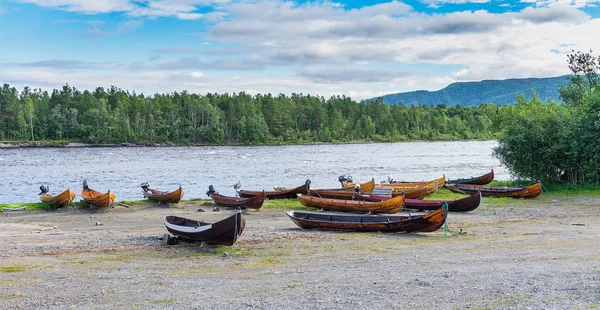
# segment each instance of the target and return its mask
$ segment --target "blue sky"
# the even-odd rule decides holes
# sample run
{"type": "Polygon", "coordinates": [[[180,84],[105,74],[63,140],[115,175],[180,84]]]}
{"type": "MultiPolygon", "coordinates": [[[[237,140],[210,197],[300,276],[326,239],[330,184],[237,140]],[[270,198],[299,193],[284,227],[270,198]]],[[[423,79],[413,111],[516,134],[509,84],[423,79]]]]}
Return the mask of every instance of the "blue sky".
{"type": "Polygon", "coordinates": [[[185,90],[194,92],[307,93],[325,96],[344,95],[359,99],[390,93],[422,89],[435,90],[454,82],[525,77],[546,77],[567,74],[566,54],[572,50],[600,50],[600,0],[533,0],[515,1],[497,0],[322,1],[144,0],[0,0],[0,81],[21,88],[26,85],[35,88],[51,89],[67,83],[80,89],[91,89],[113,85],[140,93],[170,92],[185,90]]]}

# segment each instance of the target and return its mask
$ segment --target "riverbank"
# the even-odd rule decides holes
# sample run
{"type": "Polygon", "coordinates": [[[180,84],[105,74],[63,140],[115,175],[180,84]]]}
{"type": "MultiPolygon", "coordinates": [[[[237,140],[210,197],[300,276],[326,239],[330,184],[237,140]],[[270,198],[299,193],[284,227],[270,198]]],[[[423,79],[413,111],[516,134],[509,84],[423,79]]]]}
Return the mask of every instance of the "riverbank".
{"type": "Polygon", "coordinates": [[[182,143],[166,142],[162,143],[154,142],[138,142],[108,143],[91,143],[55,140],[45,141],[0,141],[0,149],[25,148],[71,148],[94,147],[98,148],[107,147],[105,148],[114,147],[176,147],[195,146],[199,147],[214,146],[269,146],[292,145],[328,145],[351,144],[367,144],[390,143],[413,142],[443,142],[466,141],[494,141],[489,139],[443,139],[439,140],[411,140],[389,141],[358,140],[352,141],[329,141],[331,142],[315,141],[275,142],[259,143],[228,143],[222,144],[200,143],[182,143]]]}
{"type": "Polygon", "coordinates": [[[166,232],[163,223],[164,215],[175,215],[211,221],[225,217],[234,211],[223,207],[218,213],[205,201],[187,201],[172,207],[143,203],[101,211],[84,208],[65,208],[53,211],[0,212],[1,264],[0,309],[123,308],[129,309],[168,308],[236,309],[243,308],[379,309],[402,308],[437,309],[468,308],[484,309],[529,308],[595,308],[600,301],[599,273],[600,259],[597,254],[597,239],[600,234],[600,198],[596,196],[555,193],[551,196],[545,193],[536,199],[526,200],[485,198],[478,210],[463,214],[451,213],[448,218],[449,232],[445,238],[444,232],[405,234],[351,233],[300,230],[285,215],[285,211],[298,208],[296,200],[270,201],[260,210],[246,212],[246,229],[238,242],[232,247],[218,248],[216,255],[200,251],[197,245],[181,245],[162,247],[158,238],[166,232]]]}

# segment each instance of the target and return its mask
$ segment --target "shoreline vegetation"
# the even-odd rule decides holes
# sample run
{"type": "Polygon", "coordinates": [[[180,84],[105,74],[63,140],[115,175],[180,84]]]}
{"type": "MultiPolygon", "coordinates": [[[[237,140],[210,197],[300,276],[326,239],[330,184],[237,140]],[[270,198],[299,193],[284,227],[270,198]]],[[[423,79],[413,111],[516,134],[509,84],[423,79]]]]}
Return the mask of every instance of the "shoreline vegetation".
{"type": "MultiPolygon", "coordinates": [[[[569,184],[557,185],[549,185],[544,185],[542,195],[554,198],[577,196],[588,196],[595,199],[600,193],[600,184],[586,186],[569,184]]],[[[0,204],[0,212],[3,212],[3,208],[14,208],[27,207],[26,211],[41,210],[45,210],[49,211],[58,209],[42,202],[24,202],[20,203],[8,203],[0,204]]],[[[265,202],[265,207],[270,208],[284,207],[289,208],[295,208],[303,210],[313,210],[315,209],[303,207],[296,199],[283,199],[285,200],[269,201],[265,202]]],[[[450,200],[464,198],[465,195],[454,193],[444,187],[433,195],[429,195],[424,198],[426,200],[450,200]]],[[[148,199],[140,200],[127,200],[115,201],[114,206],[123,205],[127,207],[134,207],[137,205],[152,205],[168,207],[171,205],[163,205],[148,199]]],[[[493,181],[489,186],[526,186],[531,184],[531,181],[519,180],[511,181],[493,181]]],[[[191,198],[182,200],[179,204],[199,203],[203,205],[209,205],[213,203],[212,199],[202,198],[191,198]]],[[[485,197],[484,199],[488,200],[497,204],[505,204],[518,200],[510,197],[485,197]]],[[[88,207],[88,203],[81,201],[75,201],[69,206],[82,207],[88,207]]],[[[177,204],[172,206],[176,208],[177,204]]]]}
{"type": "Polygon", "coordinates": [[[220,146],[271,146],[294,145],[325,145],[348,144],[366,144],[389,143],[414,142],[443,142],[466,141],[493,141],[489,139],[449,139],[447,140],[413,140],[391,141],[358,140],[350,141],[335,141],[325,142],[315,141],[277,142],[255,143],[248,144],[244,143],[226,143],[220,144],[214,143],[177,143],[167,142],[163,143],[149,142],[142,142],[102,143],[91,143],[72,141],[53,140],[47,141],[0,141],[0,149],[27,148],[44,148],[48,147],[65,148],[96,147],[100,148],[103,147],[180,147],[193,146],[197,147],[220,146]]]}

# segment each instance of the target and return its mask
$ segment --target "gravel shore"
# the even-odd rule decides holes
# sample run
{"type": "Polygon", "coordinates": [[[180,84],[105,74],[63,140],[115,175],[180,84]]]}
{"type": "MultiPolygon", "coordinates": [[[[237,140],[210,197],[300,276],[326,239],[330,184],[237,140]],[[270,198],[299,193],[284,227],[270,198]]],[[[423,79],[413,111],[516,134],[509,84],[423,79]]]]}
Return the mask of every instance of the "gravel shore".
{"type": "Polygon", "coordinates": [[[185,203],[169,208],[150,204],[115,208],[106,212],[67,208],[55,211],[0,212],[0,309],[354,309],[535,309],[596,308],[600,303],[600,199],[593,197],[551,197],[544,195],[534,200],[496,200],[487,197],[481,207],[468,214],[450,214],[448,236],[442,230],[432,233],[400,234],[327,232],[298,229],[285,215],[286,208],[276,207],[246,212],[246,229],[236,245],[217,249],[215,254],[200,250],[197,244],[184,244],[162,247],[159,237],[166,233],[163,223],[164,215],[175,215],[206,220],[217,220],[234,212],[223,207],[219,213],[197,203],[185,203]],[[206,212],[196,212],[201,206],[206,212]]]}

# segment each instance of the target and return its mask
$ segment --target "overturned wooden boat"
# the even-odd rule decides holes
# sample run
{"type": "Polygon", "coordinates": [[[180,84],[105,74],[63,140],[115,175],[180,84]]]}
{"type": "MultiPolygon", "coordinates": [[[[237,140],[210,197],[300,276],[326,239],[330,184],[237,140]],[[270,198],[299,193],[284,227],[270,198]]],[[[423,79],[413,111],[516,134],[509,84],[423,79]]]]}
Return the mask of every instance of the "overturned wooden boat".
{"type": "Polygon", "coordinates": [[[494,179],[494,171],[492,168],[490,172],[480,176],[476,177],[457,179],[449,180],[448,179],[446,183],[451,184],[456,184],[458,183],[463,184],[484,185],[491,183],[494,179]]]}
{"type": "MultiPolygon", "coordinates": [[[[352,199],[357,192],[349,190],[341,189],[312,189],[309,191],[309,195],[312,196],[324,198],[343,199],[352,199]]],[[[392,197],[400,196],[404,194],[406,199],[422,199],[428,194],[428,190],[424,187],[422,188],[408,189],[403,192],[398,192],[396,191],[392,192],[392,197]]],[[[365,195],[371,195],[373,191],[361,191],[358,193],[365,195]]]]}
{"type": "Polygon", "coordinates": [[[102,193],[89,188],[87,182],[88,181],[84,181],[83,186],[81,193],[83,200],[88,203],[95,206],[100,207],[107,207],[113,204],[115,199],[115,195],[109,191],[106,193],[102,193]]]}
{"type": "Polygon", "coordinates": [[[230,246],[234,244],[242,233],[245,227],[245,221],[240,210],[238,210],[232,215],[222,220],[212,223],[199,221],[176,216],[169,216],[165,217],[164,223],[167,230],[172,234],[183,239],[194,241],[203,242],[210,245],[223,245],[230,246]]]}
{"type": "Polygon", "coordinates": [[[215,191],[213,186],[209,185],[209,190],[206,194],[218,205],[228,207],[234,207],[244,209],[260,209],[264,202],[266,196],[264,192],[258,195],[252,196],[248,198],[236,197],[226,196],[222,195],[215,191]]]}
{"type": "Polygon", "coordinates": [[[525,198],[534,198],[540,195],[542,188],[541,180],[537,183],[527,187],[523,186],[514,187],[498,186],[470,185],[472,184],[446,184],[446,187],[451,191],[459,193],[471,195],[480,192],[483,197],[502,197],[525,198]]]}
{"type": "Polygon", "coordinates": [[[287,212],[288,217],[298,226],[305,229],[336,230],[343,231],[378,232],[431,232],[436,230],[443,226],[446,218],[447,212],[442,208],[423,215],[411,216],[410,213],[406,215],[363,215],[315,213],[291,211],[287,212]]]}
{"type": "Polygon", "coordinates": [[[279,188],[278,190],[270,191],[260,191],[240,190],[240,183],[236,184],[234,187],[238,193],[239,197],[246,198],[264,194],[267,199],[277,199],[296,198],[298,194],[307,194],[310,189],[310,184],[311,182],[308,178],[303,185],[293,188],[279,188]]]}
{"type": "Polygon", "coordinates": [[[158,202],[166,204],[170,203],[175,204],[179,202],[184,196],[184,192],[181,186],[176,190],[171,192],[167,192],[155,190],[150,188],[148,183],[141,184],[142,190],[144,197],[158,202]]]}
{"type": "MultiPolygon", "coordinates": [[[[411,199],[406,198],[404,201],[404,208],[413,210],[428,211],[436,210],[440,208],[446,203],[448,206],[448,211],[453,212],[467,212],[475,210],[481,204],[481,193],[479,192],[464,198],[452,200],[433,200],[411,199]]],[[[353,198],[357,200],[376,201],[381,201],[391,199],[390,197],[372,195],[368,195],[361,193],[353,198]]]]}
{"type": "Polygon", "coordinates": [[[404,196],[395,197],[388,200],[375,202],[367,201],[338,199],[324,198],[299,194],[298,195],[298,199],[302,205],[309,207],[332,211],[352,212],[371,213],[386,213],[390,214],[399,212],[404,207],[404,196]]]}
{"type": "Polygon", "coordinates": [[[69,189],[66,190],[57,195],[52,195],[48,193],[49,191],[48,187],[42,185],[40,188],[41,191],[39,195],[41,201],[47,204],[56,206],[61,207],[69,205],[75,198],[76,194],[69,189]]]}

